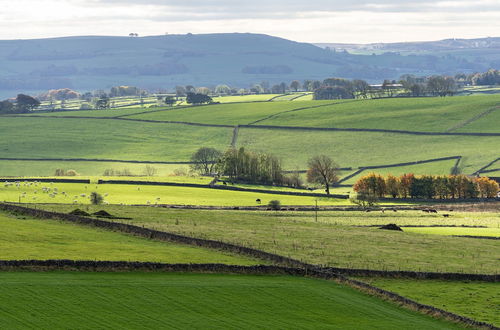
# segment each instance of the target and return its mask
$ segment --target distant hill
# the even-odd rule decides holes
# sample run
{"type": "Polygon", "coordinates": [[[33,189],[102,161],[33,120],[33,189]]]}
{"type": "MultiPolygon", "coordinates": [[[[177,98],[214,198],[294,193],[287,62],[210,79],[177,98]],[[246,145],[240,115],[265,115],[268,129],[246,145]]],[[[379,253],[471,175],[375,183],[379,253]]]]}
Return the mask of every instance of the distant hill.
{"type": "Polygon", "coordinates": [[[360,44],[324,43],[318,43],[317,46],[324,48],[336,49],[337,51],[341,51],[345,50],[351,53],[358,54],[382,54],[388,52],[395,52],[404,55],[431,55],[441,57],[445,56],[452,57],[461,60],[465,60],[478,65],[482,63],[486,66],[499,69],[500,65],[500,37],[489,37],[487,38],[465,39],[447,39],[436,41],[412,42],[384,43],[360,44]]]}
{"type": "Polygon", "coordinates": [[[172,88],[176,85],[212,86],[223,83],[238,87],[247,87],[253,83],[267,81],[272,84],[297,79],[323,79],[330,76],[365,79],[371,81],[396,78],[405,73],[426,74],[484,71],[493,66],[499,68],[500,55],[497,48],[478,47],[473,49],[461,48],[459,54],[447,53],[443,55],[430,50],[426,53],[415,55],[398,54],[388,49],[388,53],[377,55],[362,55],[331,51],[311,44],[301,43],[266,35],[236,34],[174,35],[143,37],[102,37],[98,36],[27,40],[12,40],[0,41],[0,97],[12,96],[19,92],[34,93],[50,89],[67,87],[82,91],[105,89],[117,85],[133,85],[147,89],[172,88]]]}

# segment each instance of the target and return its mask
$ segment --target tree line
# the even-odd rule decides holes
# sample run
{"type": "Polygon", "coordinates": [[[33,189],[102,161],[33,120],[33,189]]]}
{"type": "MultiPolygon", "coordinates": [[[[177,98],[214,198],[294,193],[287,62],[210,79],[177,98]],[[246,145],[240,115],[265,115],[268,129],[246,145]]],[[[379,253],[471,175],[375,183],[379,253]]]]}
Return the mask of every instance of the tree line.
{"type": "Polygon", "coordinates": [[[367,196],[372,196],[378,198],[388,197],[397,198],[416,198],[439,199],[492,198],[496,198],[500,190],[499,185],[497,182],[486,177],[480,177],[474,178],[463,175],[444,175],[440,176],[432,175],[426,175],[416,176],[413,174],[405,174],[398,177],[391,175],[384,176],[372,173],[359,179],[353,186],[353,190],[358,193],[367,196]]]}

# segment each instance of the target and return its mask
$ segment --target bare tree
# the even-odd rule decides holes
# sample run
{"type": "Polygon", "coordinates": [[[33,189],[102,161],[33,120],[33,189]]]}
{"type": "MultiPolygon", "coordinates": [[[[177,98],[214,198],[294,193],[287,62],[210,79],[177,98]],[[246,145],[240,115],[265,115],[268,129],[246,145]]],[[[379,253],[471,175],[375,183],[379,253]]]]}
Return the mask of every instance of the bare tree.
{"type": "Polygon", "coordinates": [[[191,160],[193,163],[191,166],[191,168],[201,174],[207,175],[214,174],[215,165],[220,158],[223,153],[213,148],[203,147],[198,149],[196,153],[192,155],[191,160]]]}
{"type": "Polygon", "coordinates": [[[339,174],[338,166],[332,159],[325,155],[321,155],[311,158],[308,162],[307,181],[310,183],[314,183],[323,185],[328,196],[330,193],[330,186],[338,182],[339,178],[338,176],[339,174]]]}

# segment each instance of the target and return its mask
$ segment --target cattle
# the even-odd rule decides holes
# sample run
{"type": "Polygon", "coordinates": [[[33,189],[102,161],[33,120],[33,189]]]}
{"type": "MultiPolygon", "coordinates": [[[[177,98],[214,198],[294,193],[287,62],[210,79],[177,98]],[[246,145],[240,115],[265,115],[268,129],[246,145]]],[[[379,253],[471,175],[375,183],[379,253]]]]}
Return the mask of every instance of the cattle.
{"type": "Polygon", "coordinates": [[[256,203],[261,204],[261,199],[256,199],[256,203]]]}

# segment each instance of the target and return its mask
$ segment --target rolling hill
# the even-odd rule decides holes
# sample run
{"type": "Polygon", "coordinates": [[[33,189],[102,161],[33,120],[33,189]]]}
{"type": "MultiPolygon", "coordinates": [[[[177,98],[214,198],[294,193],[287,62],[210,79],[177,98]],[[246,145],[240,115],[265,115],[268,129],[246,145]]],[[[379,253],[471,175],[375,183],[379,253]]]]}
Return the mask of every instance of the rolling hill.
{"type": "Polygon", "coordinates": [[[55,88],[72,88],[83,92],[100,88],[105,89],[118,85],[132,85],[152,90],[190,84],[212,86],[222,83],[243,87],[266,80],[271,84],[298,79],[323,79],[330,76],[365,79],[371,81],[397,78],[403,73],[428,74],[485,71],[493,65],[498,68],[498,56],[493,51],[486,61],[482,56],[484,49],[470,48],[470,57],[443,56],[430,53],[406,56],[391,52],[378,55],[361,55],[344,52],[333,52],[311,44],[301,43],[266,35],[236,34],[174,35],[143,37],[121,37],[89,36],[25,40],[0,40],[0,97],[10,97],[20,92],[35,93],[55,88]]]}

